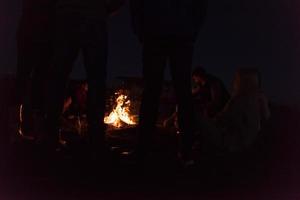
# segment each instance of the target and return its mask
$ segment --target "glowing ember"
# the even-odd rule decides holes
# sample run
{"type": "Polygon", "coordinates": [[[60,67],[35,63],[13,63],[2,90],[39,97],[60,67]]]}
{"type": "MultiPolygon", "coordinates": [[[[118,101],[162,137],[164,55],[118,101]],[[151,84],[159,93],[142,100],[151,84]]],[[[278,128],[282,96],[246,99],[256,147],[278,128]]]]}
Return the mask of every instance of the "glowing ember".
{"type": "MultiPolygon", "coordinates": [[[[133,117],[130,113],[130,101],[126,95],[121,94],[117,97],[116,101],[116,105],[112,112],[107,116],[104,118],[104,123],[111,125],[118,128],[122,127],[123,124],[132,125],[136,125],[136,122],[133,117]]],[[[117,95],[119,94],[117,93],[116,93],[117,95]]]]}

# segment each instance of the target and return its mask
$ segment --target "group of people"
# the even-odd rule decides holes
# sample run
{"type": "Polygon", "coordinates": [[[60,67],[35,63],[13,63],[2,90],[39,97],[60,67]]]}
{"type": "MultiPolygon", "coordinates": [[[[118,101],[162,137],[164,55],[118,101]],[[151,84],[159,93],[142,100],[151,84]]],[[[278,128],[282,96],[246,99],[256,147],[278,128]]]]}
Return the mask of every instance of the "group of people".
{"type": "MultiPolygon", "coordinates": [[[[39,116],[45,119],[45,133],[41,140],[48,148],[56,148],[59,140],[60,117],[64,109],[66,85],[75,60],[80,50],[83,55],[88,89],[86,99],[87,104],[86,109],[88,125],[88,142],[93,152],[105,152],[105,126],[103,122],[105,110],[106,72],[108,44],[108,18],[116,13],[124,4],[126,0],[23,0],[23,12],[18,33],[18,63],[17,72],[18,104],[23,104],[25,121],[32,116],[39,116]]],[[[199,69],[193,72],[193,78],[199,87],[192,88],[191,80],[194,45],[204,20],[207,6],[207,0],[128,0],[131,17],[132,28],[142,46],[142,54],[144,89],[140,111],[138,144],[137,149],[138,158],[144,159],[151,148],[159,106],[159,99],[162,88],[165,67],[169,64],[177,101],[177,117],[181,145],[178,150],[181,160],[190,160],[193,143],[193,134],[198,128],[198,117],[195,117],[194,106],[197,100],[202,107],[210,102],[203,116],[210,116],[201,118],[201,124],[208,119],[221,119],[224,113],[224,119],[229,119],[233,115],[244,115],[243,109],[258,111],[258,102],[265,104],[263,99],[259,92],[259,80],[255,86],[244,82],[242,72],[236,80],[235,93],[228,102],[229,97],[227,93],[221,89],[222,85],[211,76],[207,76],[203,70],[199,69]],[[208,95],[210,88],[214,88],[213,91],[223,91],[208,95]],[[254,95],[248,98],[247,90],[251,90],[254,95]],[[220,102],[219,94],[225,97],[220,102]],[[224,106],[228,111],[220,112],[224,106]],[[250,105],[244,106],[245,101],[250,105]],[[251,106],[257,106],[253,110],[251,106]]],[[[228,130],[219,129],[219,120],[217,125],[209,129],[216,136],[221,135],[228,130]]],[[[231,137],[226,137],[226,141],[233,142],[231,137]]],[[[239,116],[238,120],[247,120],[243,116],[239,116]]],[[[205,125],[201,126],[201,132],[205,132],[205,125]]],[[[260,115],[258,112],[252,115],[260,115]]],[[[252,130],[248,129],[244,132],[252,130]]]]}
{"type": "MultiPolygon", "coordinates": [[[[264,122],[270,118],[270,111],[267,98],[262,90],[259,71],[255,68],[242,68],[237,70],[233,83],[233,88],[231,93],[228,92],[223,82],[218,78],[210,74],[206,73],[204,69],[201,67],[195,69],[192,74],[192,78],[194,85],[192,91],[194,102],[193,101],[197,125],[197,131],[200,132],[200,138],[203,150],[213,150],[225,153],[246,151],[252,148],[254,144],[258,141],[260,132],[264,122]]],[[[178,113],[174,112],[171,116],[164,121],[164,127],[168,127],[172,126],[179,130],[177,121],[178,113]]]]}
{"type": "Polygon", "coordinates": [[[256,68],[246,68],[240,69],[236,72],[233,82],[233,90],[230,98],[223,109],[212,118],[201,119],[199,123],[203,131],[203,138],[205,138],[206,144],[211,144],[216,147],[222,149],[226,152],[238,152],[251,149],[258,139],[265,121],[269,119],[271,115],[267,99],[262,90],[260,75],[256,68]]]}

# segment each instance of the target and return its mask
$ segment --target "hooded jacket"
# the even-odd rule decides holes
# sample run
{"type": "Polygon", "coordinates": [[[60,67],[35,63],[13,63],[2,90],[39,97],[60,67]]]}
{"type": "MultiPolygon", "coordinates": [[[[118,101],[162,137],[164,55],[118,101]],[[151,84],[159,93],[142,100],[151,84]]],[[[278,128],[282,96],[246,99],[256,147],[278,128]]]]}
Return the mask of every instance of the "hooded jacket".
{"type": "Polygon", "coordinates": [[[168,36],[183,37],[187,37],[195,39],[203,22],[206,12],[207,3],[206,0],[130,0],[130,7],[132,19],[132,24],[134,32],[140,37],[153,37],[168,36]]]}

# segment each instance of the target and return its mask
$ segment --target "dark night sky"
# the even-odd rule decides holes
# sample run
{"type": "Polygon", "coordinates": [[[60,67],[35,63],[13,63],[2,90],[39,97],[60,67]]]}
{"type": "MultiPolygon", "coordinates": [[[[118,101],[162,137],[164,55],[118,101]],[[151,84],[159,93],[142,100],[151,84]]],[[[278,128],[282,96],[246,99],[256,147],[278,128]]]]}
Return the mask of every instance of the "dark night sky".
{"type": "MultiPolygon", "coordinates": [[[[245,65],[253,65],[259,67],[262,73],[264,87],[268,95],[272,100],[283,103],[300,105],[300,71],[299,67],[300,63],[298,56],[300,52],[300,40],[296,37],[300,35],[300,16],[299,12],[300,4],[299,0],[210,0],[208,15],[196,46],[194,65],[202,64],[206,67],[208,71],[219,76],[225,81],[229,88],[236,68],[245,65]]],[[[128,8],[124,7],[119,14],[110,20],[110,50],[108,71],[110,80],[119,75],[141,75],[141,62],[140,47],[130,28],[128,8]]],[[[0,73],[12,73],[15,71],[16,58],[16,50],[15,33],[18,19],[20,15],[21,0],[1,0],[0,5],[0,73]]],[[[78,61],[71,76],[79,78],[84,77],[84,70],[78,61]]]]}

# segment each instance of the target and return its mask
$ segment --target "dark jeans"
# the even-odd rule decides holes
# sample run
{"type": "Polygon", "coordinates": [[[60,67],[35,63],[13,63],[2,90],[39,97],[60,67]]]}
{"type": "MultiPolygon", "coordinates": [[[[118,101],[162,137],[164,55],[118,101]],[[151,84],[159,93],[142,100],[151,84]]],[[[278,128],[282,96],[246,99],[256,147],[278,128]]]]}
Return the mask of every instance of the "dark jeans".
{"type": "MultiPolygon", "coordinates": [[[[45,103],[45,85],[49,70],[53,57],[53,44],[52,40],[53,36],[53,17],[50,12],[40,13],[40,16],[30,17],[22,16],[18,27],[17,38],[17,61],[16,84],[16,91],[13,104],[18,106],[22,103],[23,107],[23,121],[21,125],[22,130],[25,134],[30,132],[34,127],[33,118],[37,113],[40,117],[44,115],[45,103]]],[[[24,13],[29,11],[23,10],[24,13]]],[[[49,7],[48,11],[51,10],[49,7]]]]}
{"type": "Polygon", "coordinates": [[[165,69],[168,62],[170,67],[171,74],[176,95],[176,99],[178,104],[178,121],[179,127],[182,133],[182,150],[186,152],[190,150],[192,145],[192,135],[194,123],[191,89],[191,74],[193,51],[193,42],[182,38],[159,38],[155,39],[146,39],[143,44],[143,64],[144,90],[140,113],[140,148],[144,149],[148,148],[150,142],[151,142],[157,118],[159,105],[159,101],[163,83],[165,69]]]}
{"type": "Polygon", "coordinates": [[[20,22],[17,38],[17,71],[16,75],[17,81],[16,85],[17,93],[16,98],[17,104],[28,104],[24,107],[30,107],[30,109],[40,110],[44,110],[45,90],[45,84],[48,73],[53,57],[53,46],[52,39],[53,35],[50,31],[52,25],[50,21],[46,22],[50,24],[45,24],[40,27],[32,27],[36,30],[27,30],[33,28],[30,26],[25,25],[30,22],[20,22]],[[43,31],[39,29],[47,29],[43,31]]]}
{"type": "Polygon", "coordinates": [[[57,16],[56,27],[55,48],[53,68],[50,75],[48,101],[48,112],[49,137],[57,141],[60,117],[63,109],[63,104],[65,96],[66,85],[74,63],[80,51],[82,52],[84,59],[84,64],[86,71],[88,86],[87,109],[89,132],[90,141],[94,143],[104,142],[104,125],[103,121],[105,109],[106,74],[107,56],[107,28],[105,22],[96,18],[88,18],[83,16],[68,14],[62,14],[57,16]]]}

